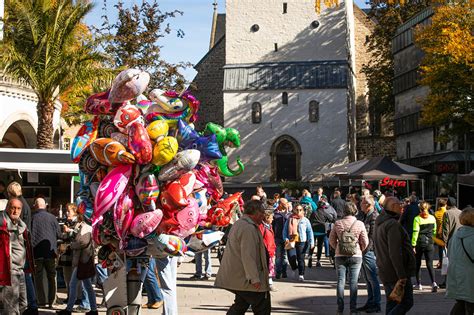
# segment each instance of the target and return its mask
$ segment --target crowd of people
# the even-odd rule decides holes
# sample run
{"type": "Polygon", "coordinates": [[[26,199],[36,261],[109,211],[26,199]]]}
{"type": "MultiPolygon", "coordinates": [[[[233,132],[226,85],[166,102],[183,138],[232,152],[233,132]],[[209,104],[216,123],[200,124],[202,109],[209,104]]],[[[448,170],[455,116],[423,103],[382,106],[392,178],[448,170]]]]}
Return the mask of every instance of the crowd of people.
{"type": "MultiPolygon", "coordinates": [[[[386,295],[386,314],[406,314],[414,304],[413,290],[423,290],[427,280],[421,278],[421,265],[424,258],[429,276],[429,287],[432,292],[437,292],[439,288],[447,288],[446,295],[456,301],[450,314],[474,314],[474,208],[459,210],[453,197],[439,198],[435,208],[413,194],[405,201],[387,193],[363,189],[360,194],[351,193],[342,198],[342,191],[336,188],[328,198],[321,186],[312,194],[306,188],[296,200],[285,191],[268,198],[262,186],[258,186],[255,194],[244,204],[240,218],[228,227],[220,253],[221,261],[214,284],[235,294],[235,301],[226,314],[243,314],[251,307],[254,314],[271,314],[271,292],[278,290],[277,280],[284,279],[305,282],[305,268],[321,268],[322,251],[336,271],[337,314],[343,314],[346,279],[349,285],[351,314],[381,312],[381,283],[386,295]],[[357,296],[361,273],[367,285],[367,299],[359,308],[357,296]],[[435,278],[434,268],[447,269],[439,284],[435,278]],[[433,266],[436,257],[439,265],[433,266]]],[[[6,188],[6,200],[5,211],[0,211],[0,288],[1,314],[38,314],[38,308],[65,305],[57,314],[67,315],[73,312],[84,312],[89,315],[97,314],[96,290],[101,290],[109,272],[98,260],[100,253],[94,245],[91,227],[74,204],[67,204],[64,218],[58,218],[49,212],[44,198],[35,198],[33,211],[23,196],[20,184],[12,181],[6,188]],[[68,297],[63,301],[58,300],[56,286],[59,266],[66,286],[68,297]],[[82,267],[93,261],[94,271],[82,267]]],[[[142,307],[152,309],[163,308],[163,314],[177,314],[177,276],[178,258],[149,253],[149,263],[142,278],[148,301],[142,307]]],[[[207,280],[213,277],[210,249],[195,255],[196,270],[191,280],[207,280]]]]}

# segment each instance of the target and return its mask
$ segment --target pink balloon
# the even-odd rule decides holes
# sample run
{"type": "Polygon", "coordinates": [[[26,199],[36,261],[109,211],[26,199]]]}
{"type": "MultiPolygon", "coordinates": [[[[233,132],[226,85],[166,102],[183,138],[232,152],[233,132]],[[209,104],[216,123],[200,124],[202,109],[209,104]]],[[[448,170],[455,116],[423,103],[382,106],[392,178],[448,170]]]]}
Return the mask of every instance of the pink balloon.
{"type": "Polygon", "coordinates": [[[163,212],[159,209],[153,211],[140,214],[136,216],[133,220],[130,228],[130,232],[136,237],[142,238],[150,234],[157,228],[163,217],[163,212]]]}
{"type": "Polygon", "coordinates": [[[129,187],[126,192],[121,195],[118,200],[115,207],[114,212],[114,226],[118,236],[122,242],[124,240],[128,232],[128,230],[132,222],[134,215],[134,207],[133,203],[134,191],[132,187],[129,187]]]}
{"type": "Polygon", "coordinates": [[[125,165],[120,165],[111,170],[102,181],[98,189],[94,202],[94,217],[100,217],[108,210],[113,206],[120,196],[124,191],[129,181],[131,175],[132,169],[132,165],[128,164],[123,164],[125,165]]]}
{"type": "Polygon", "coordinates": [[[133,155],[134,155],[138,164],[146,164],[150,162],[152,158],[153,147],[147,131],[143,124],[139,122],[133,122],[129,128],[128,136],[128,147],[133,155]]]}
{"type": "Polygon", "coordinates": [[[178,230],[172,231],[171,233],[178,236],[184,238],[194,233],[196,225],[197,225],[200,215],[198,202],[193,198],[188,198],[189,205],[180,211],[176,214],[176,218],[179,224],[178,230]]]}

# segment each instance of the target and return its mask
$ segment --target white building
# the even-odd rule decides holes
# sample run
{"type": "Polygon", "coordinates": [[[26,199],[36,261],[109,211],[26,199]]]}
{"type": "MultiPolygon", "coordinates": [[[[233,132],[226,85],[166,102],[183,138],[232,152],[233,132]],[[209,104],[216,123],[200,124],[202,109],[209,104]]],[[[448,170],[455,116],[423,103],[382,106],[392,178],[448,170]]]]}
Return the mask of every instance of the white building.
{"type": "Polygon", "coordinates": [[[319,179],[316,175],[321,168],[356,160],[356,135],[368,136],[369,126],[366,81],[360,71],[367,54],[363,44],[374,23],[351,1],[341,1],[337,7],[327,8],[322,5],[321,13],[316,13],[313,0],[284,1],[280,0],[226,0],[225,15],[215,13],[211,39],[211,49],[196,66],[198,74],[194,82],[197,87],[197,96],[203,101],[201,117],[223,123],[225,127],[233,127],[240,131],[241,147],[230,151],[231,164],[239,155],[247,168],[240,176],[225,179],[228,184],[270,183],[282,180],[294,180],[313,181],[319,179]],[[217,86],[221,79],[222,95],[215,91],[209,91],[208,86],[217,86]],[[222,119],[218,116],[223,106],[222,119]]]}
{"type": "MultiPolygon", "coordinates": [[[[38,124],[37,107],[37,97],[34,92],[27,84],[13,79],[0,72],[0,118],[0,148],[36,148],[36,136],[38,124]]],[[[58,149],[60,145],[61,126],[60,121],[61,105],[59,101],[55,105],[55,110],[53,118],[54,132],[54,140],[55,148],[58,149]]]]}

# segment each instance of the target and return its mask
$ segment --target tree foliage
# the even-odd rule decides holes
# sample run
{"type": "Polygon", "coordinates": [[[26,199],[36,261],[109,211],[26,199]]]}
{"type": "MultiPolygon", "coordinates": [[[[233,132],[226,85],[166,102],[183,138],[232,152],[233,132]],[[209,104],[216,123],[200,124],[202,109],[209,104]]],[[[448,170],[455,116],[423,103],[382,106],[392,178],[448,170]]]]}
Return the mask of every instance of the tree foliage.
{"type": "Polygon", "coordinates": [[[369,91],[369,101],[371,109],[375,116],[381,116],[390,117],[393,115],[395,102],[393,92],[394,64],[391,42],[396,33],[398,27],[430,4],[430,0],[424,0],[420,1],[410,1],[403,4],[391,2],[373,1],[370,3],[371,7],[368,16],[376,22],[376,24],[366,44],[370,54],[370,61],[364,65],[362,70],[365,74],[367,78],[369,91]]]}
{"type": "MultiPolygon", "coordinates": [[[[112,62],[110,66],[116,68],[139,68],[148,72],[151,74],[151,79],[150,86],[168,89],[183,89],[186,82],[180,71],[191,64],[182,62],[177,64],[171,64],[162,59],[161,52],[160,39],[171,33],[172,29],[167,21],[170,19],[183,14],[183,12],[176,10],[169,12],[161,12],[158,2],[155,0],[147,2],[143,1],[140,6],[136,4],[130,7],[125,7],[124,2],[120,1],[114,6],[118,12],[118,17],[115,23],[110,22],[106,14],[102,16],[103,22],[102,27],[96,30],[99,35],[104,51],[112,57],[112,62]]],[[[177,37],[184,37],[184,32],[178,28],[177,33],[177,37]]],[[[104,0],[104,13],[107,9],[107,4],[104,0]]]]}
{"type": "Polygon", "coordinates": [[[424,26],[420,26],[415,33],[415,44],[425,53],[421,66],[421,84],[429,87],[430,91],[427,97],[422,100],[422,123],[435,127],[450,126],[441,131],[439,140],[446,141],[454,136],[474,132],[474,105],[473,98],[474,76],[474,39],[473,35],[474,25],[474,13],[471,6],[464,2],[435,6],[431,24],[424,26]]]}
{"type": "Polygon", "coordinates": [[[53,121],[54,105],[60,95],[65,91],[77,85],[85,84],[94,78],[102,76],[104,70],[101,64],[105,58],[95,48],[92,40],[85,35],[86,26],[82,22],[83,18],[93,7],[88,0],[6,0],[5,5],[4,40],[1,46],[1,53],[0,62],[6,73],[12,77],[26,81],[34,90],[38,98],[37,110],[38,116],[37,147],[44,149],[53,147],[53,121]]]}

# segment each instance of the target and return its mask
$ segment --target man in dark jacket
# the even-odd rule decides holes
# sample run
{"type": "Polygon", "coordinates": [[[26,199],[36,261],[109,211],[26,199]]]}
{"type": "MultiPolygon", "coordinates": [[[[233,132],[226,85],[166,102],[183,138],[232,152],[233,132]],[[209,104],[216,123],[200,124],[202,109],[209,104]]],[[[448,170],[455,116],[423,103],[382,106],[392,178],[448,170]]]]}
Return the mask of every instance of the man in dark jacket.
{"type": "Polygon", "coordinates": [[[341,219],[342,218],[344,213],[344,209],[346,202],[341,197],[341,193],[339,190],[335,190],[333,194],[333,198],[330,204],[335,210],[337,214],[337,219],[341,219]]]}
{"type": "Polygon", "coordinates": [[[377,313],[381,311],[381,299],[380,284],[378,278],[377,272],[376,257],[374,251],[374,235],[375,223],[378,213],[375,207],[375,201],[373,195],[364,195],[361,200],[361,208],[362,218],[368,235],[369,243],[363,254],[362,270],[366,281],[367,287],[368,299],[365,305],[357,309],[359,311],[363,311],[367,313],[377,313]]]}
{"type": "Polygon", "coordinates": [[[275,210],[272,225],[274,233],[275,239],[276,250],[275,257],[276,279],[287,278],[287,259],[285,247],[285,242],[283,236],[283,231],[286,221],[288,217],[289,203],[286,198],[280,198],[278,206],[275,210]]]}
{"type": "Polygon", "coordinates": [[[410,240],[412,238],[413,230],[413,225],[415,217],[419,215],[420,209],[419,211],[418,199],[415,195],[411,195],[410,198],[410,204],[407,206],[402,215],[400,222],[407,232],[410,240]]]}
{"type": "Polygon", "coordinates": [[[413,307],[413,290],[410,277],[415,275],[416,266],[413,251],[407,233],[398,221],[402,212],[402,208],[399,200],[395,197],[387,197],[385,203],[385,212],[378,216],[375,223],[375,231],[373,235],[375,250],[377,257],[376,263],[379,270],[379,275],[384,287],[387,299],[386,308],[386,314],[405,314],[413,307]],[[404,288],[402,300],[400,304],[388,299],[388,298],[397,284],[404,288]]]}
{"type": "Polygon", "coordinates": [[[22,194],[22,189],[21,185],[17,182],[12,182],[8,185],[7,190],[8,194],[10,198],[16,198],[20,200],[22,204],[22,212],[21,217],[22,221],[26,224],[29,231],[31,231],[31,211],[30,207],[25,199],[22,194]]]}
{"type": "Polygon", "coordinates": [[[49,304],[50,309],[55,301],[56,293],[56,268],[55,261],[57,253],[57,241],[60,236],[60,230],[58,222],[55,216],[46,211],[46,201],[42,198],[37,198],[35,202],[35,207],[36,211],[32,217],[32,228],[31,232],[32,236],[32,242],[36,266],[35,279],[36,291],[39,305],[49,304]],[[45,270],[48,282],[48,297],[45,297],[45,291],[43,285],[43,273],[45,270]]]}

